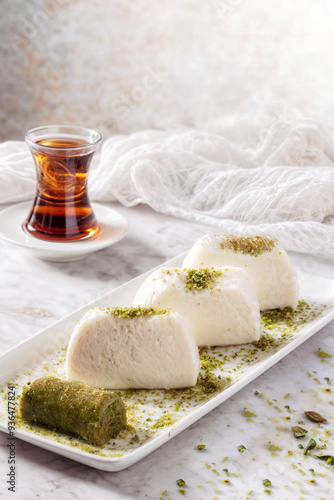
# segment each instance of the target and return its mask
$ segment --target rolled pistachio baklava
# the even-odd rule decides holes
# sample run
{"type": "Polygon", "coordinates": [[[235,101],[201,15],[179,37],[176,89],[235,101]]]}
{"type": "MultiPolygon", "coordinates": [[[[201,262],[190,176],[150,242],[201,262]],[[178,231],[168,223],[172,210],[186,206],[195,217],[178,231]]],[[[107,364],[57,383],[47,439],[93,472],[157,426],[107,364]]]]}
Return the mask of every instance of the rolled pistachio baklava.
{"type": "Polygon", "coordinates": [[[20,402],[20,414],[23,419],[30,423],[44,426],[81,437],[89,443],[95,445],[102,445],[118,434],[126,425],[126,408],[121,398],[113,392],[93,388],[77,381],[69,381],[54,377],[42,377],[24,387],[20,402]]]}

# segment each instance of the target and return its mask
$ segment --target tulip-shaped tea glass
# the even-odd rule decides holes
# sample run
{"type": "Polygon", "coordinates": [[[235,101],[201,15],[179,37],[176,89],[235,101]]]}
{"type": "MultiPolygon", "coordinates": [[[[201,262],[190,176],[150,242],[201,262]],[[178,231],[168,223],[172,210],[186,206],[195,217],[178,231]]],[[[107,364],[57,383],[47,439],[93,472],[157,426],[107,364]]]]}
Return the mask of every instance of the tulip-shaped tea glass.
{"type": "Polygon", "coordinates": [[[103,137],[99,132],[81,127],[60,125],[38,127],[28,131],[25,136],[25,140],[29,147],[34,159],[37,175],[37,191],[33,206],[24,227],[27,232],[40,239],[51,241],[67,241],[93,238],[99,234],[100,228],[96,219],[88,197],[87,188],[88,173],[91,160],[103,137]]]}

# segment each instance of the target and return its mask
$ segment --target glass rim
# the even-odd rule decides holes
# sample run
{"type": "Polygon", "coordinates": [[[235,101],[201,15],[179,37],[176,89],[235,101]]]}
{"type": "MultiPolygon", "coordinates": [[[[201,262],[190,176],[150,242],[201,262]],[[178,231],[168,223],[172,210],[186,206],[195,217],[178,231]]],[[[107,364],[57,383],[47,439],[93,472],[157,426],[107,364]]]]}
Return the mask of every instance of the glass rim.
{"type": "Polygon", "coordinates": [[[86,149],[96,146],[102,141],[102,134],[98,130],[80,126],[74,125],[44,125],[30,129],[25,133],[24,139],[26,143],[30,146],[37,148],[45,148],[46,150],[50,150],[54,149],[58,151],[63,150],[70,150],[72,151],[86,149]],[[45,137],[47,134],[47,129],[50,129],[49,136],[52,135],[51,129],[55,128],[58,129],[55,133],[61,135],[62,135],[61,129],[63,129],[63,133],[66,133],[66,129],[68,135],[82,137],[84,131],[97,136],[96,140],[79,145],[75,146],[56,146],[44,144],[40,144],[30,138],[29,136],[34,133],[38,133],[44,129],[46,132],[45,137]],[[70,130],[73,130],[72,134],[68,134],[70,130]],[[76,135],[75,130],[79,131],[76,135]]]}

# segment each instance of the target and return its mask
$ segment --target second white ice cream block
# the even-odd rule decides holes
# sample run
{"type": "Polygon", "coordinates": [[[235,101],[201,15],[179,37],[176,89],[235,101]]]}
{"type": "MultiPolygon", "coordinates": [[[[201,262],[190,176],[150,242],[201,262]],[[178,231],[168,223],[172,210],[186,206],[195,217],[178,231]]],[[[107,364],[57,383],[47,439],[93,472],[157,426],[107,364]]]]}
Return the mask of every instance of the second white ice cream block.
{"type": "Polygon", "coordinates": [[[188,269],[163,267],[155,271],[147,278],[138,291],[133,301],[133,305],[167,308],[171,308],[184,318],[191,330],[198,345],[223,345],[247,343],[259,340],[260,334],[260,320],[259,305],[254,286],[243,269],[230,267],[203,269],[188,269]]]}

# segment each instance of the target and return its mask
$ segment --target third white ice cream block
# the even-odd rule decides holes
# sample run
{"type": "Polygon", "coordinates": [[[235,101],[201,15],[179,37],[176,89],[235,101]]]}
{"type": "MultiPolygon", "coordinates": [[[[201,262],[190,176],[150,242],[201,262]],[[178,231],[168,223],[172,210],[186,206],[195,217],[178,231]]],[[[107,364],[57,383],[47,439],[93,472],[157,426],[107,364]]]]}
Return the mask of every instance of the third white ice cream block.
{"type": "Polygon", "coordinates": [[[233,235],[215,234],[208,234],[200,239],[189,251],[183,263],[183,267],[189,267],[196,268],[210,266],[235,266],[240,267],[246,271],[255,286],[261,310],[277,308],[283,308],[289,306],[295,308],[298,302],[299,288],[298,278],[294,266],[286,252],[275,238],[268,236],[259,236],[241,237],[233,235]]]}

